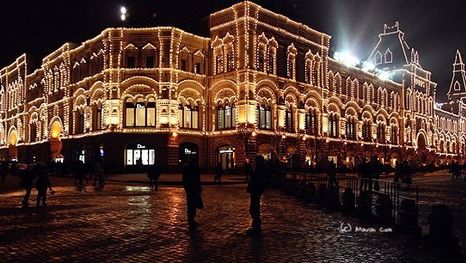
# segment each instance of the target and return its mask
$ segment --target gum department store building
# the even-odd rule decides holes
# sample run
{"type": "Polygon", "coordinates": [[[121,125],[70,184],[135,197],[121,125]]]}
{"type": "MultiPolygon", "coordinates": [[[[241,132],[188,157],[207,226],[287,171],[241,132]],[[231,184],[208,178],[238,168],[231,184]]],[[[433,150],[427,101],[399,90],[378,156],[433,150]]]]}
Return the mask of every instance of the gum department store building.
{"type": "Polygon", "coordinates": [[[67,43],[43,59],[40,67],[34,69],[26,54],[0,70],[0,158],[22,162],[55,160],[67,164],[77,159],[89,162],[101,156],[106,164],[119,171],[131,171],[137,166],[158,163],[167,171],[175,171],[184,157],[189,156],[197,158],[201,167],[211,168],[219,162],[227,169],[240,168],[258,153],[287,160],[289,166],[302,168],[310,162],[320,164],[332,158],[340,165],[354,166],[364,157],[375,155],[392,166],[397,159],[408,158],[422,164],[445,162],[463,157],[466,149],[466,106],[463,101],[466,96],[466,81],[464,65],[458,50],[454,63],[448,103],[436,103],[436,83],[431,81],[431,73],[421,66],[418,53],[408,45],[398,24],[386,26],[368,60],[374,64],[377,70],[368,71],[342,63],[329,56],[330,36],[249,2],[245,1],[210,15],[210,38],[194,35],[174,27],[132,28],[108,28],[95,37],[79,45],[67,43]],[[390,73],[390,79],[380,77],[380,71],[390,73]]]}

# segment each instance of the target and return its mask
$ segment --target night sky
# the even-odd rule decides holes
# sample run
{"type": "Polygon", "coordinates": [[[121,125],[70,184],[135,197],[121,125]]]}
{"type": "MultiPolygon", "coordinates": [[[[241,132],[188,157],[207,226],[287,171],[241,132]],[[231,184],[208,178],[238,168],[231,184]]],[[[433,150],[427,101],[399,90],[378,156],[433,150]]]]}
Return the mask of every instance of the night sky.
{"type": "MultiPolygon", "coordinates": [[[[437,97],[442,97],[448,90],[455,51],[459,49],[466,55],[466,3],[462,0],[384,0],[325,0],[263,0],[254,2],[275,12],[282,14],[332,36],[331,46],[332,50],[349,50],[362,60],[367,57],[378,40],[378,34],[382,32],[384,23],[391,24],[398,20],[409,45],[419,51],[421,65],[432,72],[433,80],[438,83],[437,97]]],[[[193,33],[208,36],[208,20],[209,14],[238,2],[223,0],[214,1],[142,0],[111,1],[107,0],[41,1],[4,1],[0,10],[0,28],[2,38],[0,42],[0,68],[10,63],[25,51],[39,59],[53,51],[65,42],[73,42],[80,43],[95,36],[105,28],[113,26],[147,26],[172,25],[193,33]],[[123,4],[127,7],[130,17],[124,24],[119,19],[119,9],[123,4]]]]}

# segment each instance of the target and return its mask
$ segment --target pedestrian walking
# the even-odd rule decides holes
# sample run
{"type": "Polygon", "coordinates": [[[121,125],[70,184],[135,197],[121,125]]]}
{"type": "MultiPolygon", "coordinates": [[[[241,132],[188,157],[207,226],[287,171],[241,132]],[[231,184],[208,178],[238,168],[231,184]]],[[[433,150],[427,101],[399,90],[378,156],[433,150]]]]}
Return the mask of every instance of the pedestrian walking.
{"type": "Polygon", "coordinates": [[[84,181],[87,180],[85,176],[85,168],[83,163],[79,160],[77,160],[73,166],[74,171],[73,172],[75,177],[75,181],[74,183],[78,191],[83,192],[85,191],[85,188],[84,181]]]}
{"type": "Polygon", "coordinates": [[[29,207],[29,200],[32,189],[34,185],[34,174],[35,166],[33,165],[29,165],[26,170],[22,171],[20,174],[20,179],[19,186],[25,190],[25,194],[22,201],[22,207],[25,208],[29,207]]]}
{"type": "Polygon", "coordinates": [[[104,188],[105,182],[104,175],[105,177],[104,169],[103,169],[101,164],[100,161],[97,161],[94,168],[94,185],[96,190],[101,190],[104,188]]]}
{"type": "Polygon", "coordinates": [[[35,186],[38,192],[37,198],[37,202],[36,206],[39,207],[41,202],[44,207],[46,207],[47,192],[48,188],[53,196],[54,192],[51,186],[51,184],[45,167],[41,165],[40,164],[37,168],[37,178],[35,184],[35,186]]]}
{"type": "Polygon", "coordinates": [[[203,202],[201,194],[202,190],[200,180],[200,170],[198,165],[195,159],[190,159],[188,163],[184,165],[183,169],[182,180],[184,189],[186,193],[187,212],[189,228],[194,229],[198,226],[195,219],[197,209],[203,209],[203,202]]]}
{"type": "Polygon", "coordinates": [[[329,163],[327,172],[328,182],[328,186],[329,188],[338,187],[338,183],[336,177],[336,166],[333,160],[332,159],[329,163]]]}
{"type": "Polygon", "coordinates": [[[254,170],[251,174],[247,187],[247,191],[250,195],[250,201],[249,212],[252,219],[252,223],[250,228],[246,232],[247,235],[256,235],[261,233],[261,223],[260,204],[260,200],[263,193],[266,187],[266,174],[267,170],[264,157],[261,155],[257,155],[255,161],[255,166],[254,170]]]}
{"type": "Polygon", "coordinates": [[[245,166],[244,166],[246,178],[246,181],[250,181],[249,180],[250,175],[252,171],[251,163],[250,165],[249,159],[246,159],[245,166]]]}
{"type": "Polygon", "coordinates": [[[160,170],[158,166],[154,163],[149,169],[147,176],[148,176],[149,180],[149,186],[151,190],[158,190],[158,180],[161,174],[160,175],[160,170]]]}
{"type": "Polygon", "coordinates": [[[221,178],[223,175],[224,171],[222,167],[222,164],[219,162],[216,167],[215,170],[214,183],[217,182],[220,187],[221,184],[221,178]]]}

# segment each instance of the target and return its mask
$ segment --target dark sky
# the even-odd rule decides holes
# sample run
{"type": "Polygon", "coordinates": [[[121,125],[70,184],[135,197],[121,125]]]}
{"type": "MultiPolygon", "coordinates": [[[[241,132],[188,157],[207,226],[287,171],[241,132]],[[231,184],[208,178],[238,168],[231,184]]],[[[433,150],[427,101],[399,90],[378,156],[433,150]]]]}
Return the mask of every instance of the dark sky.
{"type": "MultiPolygon", "coordinates": [[[[438,83],[437,94],[441,96],[448,90],[455,50],[459,49],[466,54],[466,3],[462,0],[306,0],[259,0],[255,2],[275,12],[280,13],[320,31],[326,32],[332,36],[331,46],[335,50],[350,50],[363,60],[367,57],[376,43],[385,23],[392,24],[398,19],[409,45],[419,51],[421,65],[432,72],[433,80],[438,83]]],[[[229,6],[239,1],[217,0],[206,1],[152,0],[123,0],[111,1],[107,0],[11,1],[2,1],[0,12],[0,30],[1,34],[0,49],[0,68],[10,63],[23,52],[34,54],[38,59],[51,52],[67,41],[79,43],[95,36],[106,27],[123,25],[119,19],[119,7],[125,4],[131,16],[125,23],[126,26],[143,26],[172,25],[197,34],[208,36],[208,14],[229,6]]]]}

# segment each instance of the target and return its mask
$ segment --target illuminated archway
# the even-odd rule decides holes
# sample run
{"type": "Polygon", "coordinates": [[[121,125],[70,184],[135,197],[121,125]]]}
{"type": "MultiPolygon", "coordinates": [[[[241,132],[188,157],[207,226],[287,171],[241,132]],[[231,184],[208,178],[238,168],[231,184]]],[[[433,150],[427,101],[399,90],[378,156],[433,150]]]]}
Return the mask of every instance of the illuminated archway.
{"type": "Polygon", "coordinates": [[[18,153],[17,150],[16,145],[18,141],[18,137],[16,129],[13,127],[12,127],[8,135],[8,142],[7,140],[8,146],[8,154],[9,160],[14,160],[16,161],[18,157],[18,153]]]}
{"type": "Polygon", "coordinates": [[[61,162],[63,161],[63,156],[61,155],[62,143],[60,139],[60,138],[62,134],[62,125],[59,117],[51,122],[49,134],[50,136],[50,156],[53,160],[61,162]]]}
{"type": "Polygon", "coordinates": [[[61,134],[62,132],[62,128],[61,124],[57,121],[54,121],[51,126],[50,130],[51,138],[54,139],[60,139],[61,134]]]}

